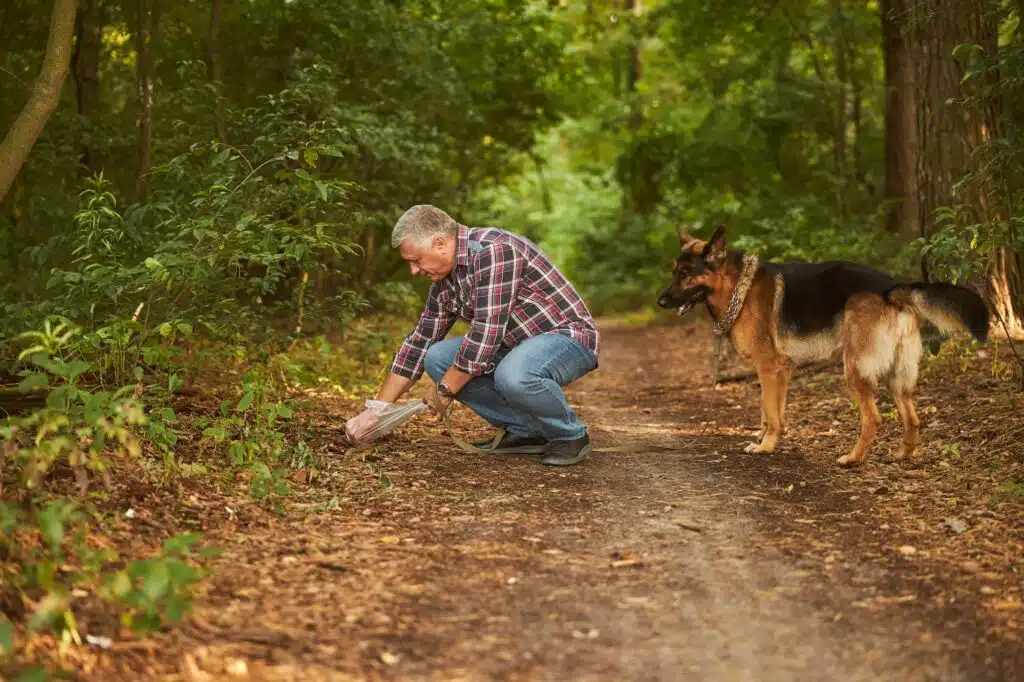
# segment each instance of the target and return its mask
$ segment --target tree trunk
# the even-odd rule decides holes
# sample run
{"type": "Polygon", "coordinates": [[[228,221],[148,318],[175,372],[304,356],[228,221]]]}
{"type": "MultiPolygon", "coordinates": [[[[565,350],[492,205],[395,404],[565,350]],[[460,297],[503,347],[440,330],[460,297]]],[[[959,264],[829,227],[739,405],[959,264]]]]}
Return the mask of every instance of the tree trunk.
{"type": "MultiPolygon", "coordinates": [[[[98,0],[83,0],[78,15],[73,63],[73,67],[77,112],[87,123],[91,123],[97,109],[100,91],[99,74],[99,67],[102,50],[102,32],[103,24],[98,0]]],[[[87,142],[83,146],[80,158],[82,164],[90,174],[100,171],[102,165],[100,153],[87,142]]]]}
{"type": "Polygon", "coordinates": [[[888,206],[885,220],[886,230],[909,237],[922,236],[917,197],[917,124],[913,82],[914,70],[910,44],[902,32],[907,24],[909,8],[906,0],[882,0],[881,9],[885,79],[885,182],[884,199],[888,206]]]}
{"type": "Polygon", "coordinates": [[[847,213],[846,196],[849,184],[849,177],[847,159],[847,133],[848,121],[847,114],[849,73],[847,55],[847,41],[845,27],[845,18],[842,6],[842,0],[832,0],[832,7],[835,36],[834,53],[837,91],[835,104],[834,135],[834,159],[837,181],[837,201],[840,214],[844,217],[847,213]]]}
{"type": "Polygon", "coordinates": [[[137,13],[136,36],[136,76],[140,110],[137,122],[139,138],[134,197],[138,201],[144,196],[145,186],[145,177],[151,165],[152,133],[153,129],[153,102],[155,54],[153,45],[159,24],[160,0],[138,0],[136,8],[137,13]]]}
{"type": "Polygon", "coordinates": [[[997,319],[998,331],[1004,331],[1014,338],[1024,338],[1024,254],[1013,252],[1004,248],[995,250],[987,275],[988,299],[997,319]],[[1006,329],[1001,329],[1005,323],[1006,329]]]}
{"type": "MultiPolygon", "coordinates": [[[[954,47],[964,44],[980,46],[986,59],[993,60],[997,57],[999,23],[987,0],[916,0],[911,7],[915,63],[915,93],[917,100],[919,215],[922,236],[927,236],[936,209],[945,206],[967,205],[970,220],[986,226],[1006,221],[1011,212],[1005,184],[988,166],[992,157],[986,144],[1003,136],[1001,116],[1002,107],[998,94],[999,74],[993,67],[982,76],[964,81],[964,60],[953,56],[954,47]]],[[[1005,324],[1010,335],[1020,335],[1024,329],[1024,287],[1021,282],[1022,266],[1020,255],[996,247],[990,258],[983,288],[992,309],[999,319],[997,333],[1005,324]]],[[[922,273],[928,279],[928,263],[922,261],[922,273]]]]}
{"type": "Polygon", "coordinates": [[[43,66],[27,103],[12,125],[0,146],[0,202],[6,196],[33,146],[59,102],[62,89],[70,67],[77,4],[77,0],[55,0],[51,17],[50,31],[43,66]]]}
{"type": "Polygon", "coordinates": [[[637,89],[637,85],[642,75],[642,55],[640,47],[642,37],[641,35],[639,19],[642,12],[642,0],[625,0],[625,9],[629,16],[627,17],[631,38],[629,44],[628,57],[626,67],[626,90],[627,96],[633,95],[637,89]]]}
{"type": "Polygon", "coordinates": [[[223,0],[213,0],[210,21],[207,35],[204,41],[204,48],[207,66],[208,79],[213,86],[215,97],[214,109],[217,140],[222,143],[227,143],[227,133],[226,122],[221,91],[221,73],[219,57],[219,32],[224,4],[223,0]]]}

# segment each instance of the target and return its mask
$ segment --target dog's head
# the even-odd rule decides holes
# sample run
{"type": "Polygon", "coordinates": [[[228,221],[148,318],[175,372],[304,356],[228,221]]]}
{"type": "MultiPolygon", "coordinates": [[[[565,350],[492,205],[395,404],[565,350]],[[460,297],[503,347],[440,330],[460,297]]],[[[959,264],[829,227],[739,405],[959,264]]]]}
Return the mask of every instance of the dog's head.
{"type": "Polygon", "coordinates": [[[658,301],[659,306],[666,309],[677,308],[680,315],[684,315],[706,299],[721,283],[725,269],[727,254],[725,227],[720,225],[709,240],[705,242],[691,235],[681,228],[678,229],[681,245],[679,255],[676,259],[671,283],[661,292],[658,301]]]}

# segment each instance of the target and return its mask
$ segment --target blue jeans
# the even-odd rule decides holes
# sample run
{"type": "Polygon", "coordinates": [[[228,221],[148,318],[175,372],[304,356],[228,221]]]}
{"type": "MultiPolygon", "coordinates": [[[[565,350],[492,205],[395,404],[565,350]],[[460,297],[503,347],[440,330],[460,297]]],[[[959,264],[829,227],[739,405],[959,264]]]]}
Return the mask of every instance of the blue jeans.
{"type": "MultiPolygon", "coordinates": [[[[547,333],[531,337],[510,349],[502,347],[498,354],[498,363],[493,374],[474,377],[456,394],[456,398],[495,427],[505,426],[510,435],[525,436],[541,436],[549,440],[573,440],[584,436],[586,428],[569,404],[561,388],[594,369],[597,364],[594,353],[565,334],[547,333]]],[[[437,383],[452,364],[464,337],[460,336],[440,341],[428,348],[424,363],[426,372],[437,383]]]]}

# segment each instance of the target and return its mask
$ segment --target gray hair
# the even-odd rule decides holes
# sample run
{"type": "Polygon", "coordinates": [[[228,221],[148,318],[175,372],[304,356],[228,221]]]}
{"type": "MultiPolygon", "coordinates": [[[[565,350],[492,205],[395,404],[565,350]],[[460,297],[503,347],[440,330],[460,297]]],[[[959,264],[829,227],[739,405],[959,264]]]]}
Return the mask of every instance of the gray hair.
{"type": "Polygon", "coordinates": [[[458,225],[457,221],[441,209],[431,205],[415,205],[407,210],[399,219],[393,229],[391,241],[392,247],[397,247],[403,240],[410,240],[416,247],[427,247],[433,238],[437,235],[455,237],[458,231],[458,225]]]}

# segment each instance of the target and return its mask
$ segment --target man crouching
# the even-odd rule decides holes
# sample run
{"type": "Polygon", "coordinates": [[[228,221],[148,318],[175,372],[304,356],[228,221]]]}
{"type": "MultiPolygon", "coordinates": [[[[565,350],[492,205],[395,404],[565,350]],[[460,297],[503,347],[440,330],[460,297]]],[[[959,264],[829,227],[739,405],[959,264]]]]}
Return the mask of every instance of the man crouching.
{"type": "Polygon", "coordinates": [[[433,281],[421,318],[393,358],[390,374],[376,395],[379,400],[392,402],[400,398],[420,377],[425,370],[436,383],[443,408],[455,398],[505,434],[499,442],[477,444],[493,454],[542,454],[542,464],[563,466],[578,463],[592,451],[589,433],[567,401],[561,388],[597,368],[598,333],[591,314],[576,290],[538,247],[526,238],[496,228],[470,228],[458,223],[444,211],[431,205],[416,205],[406,211],[393,228],[392,241],[414,275],[425,275],[433,281]],[[471,324],[467,336],[444,339],[459,317],[471,324]]]}

